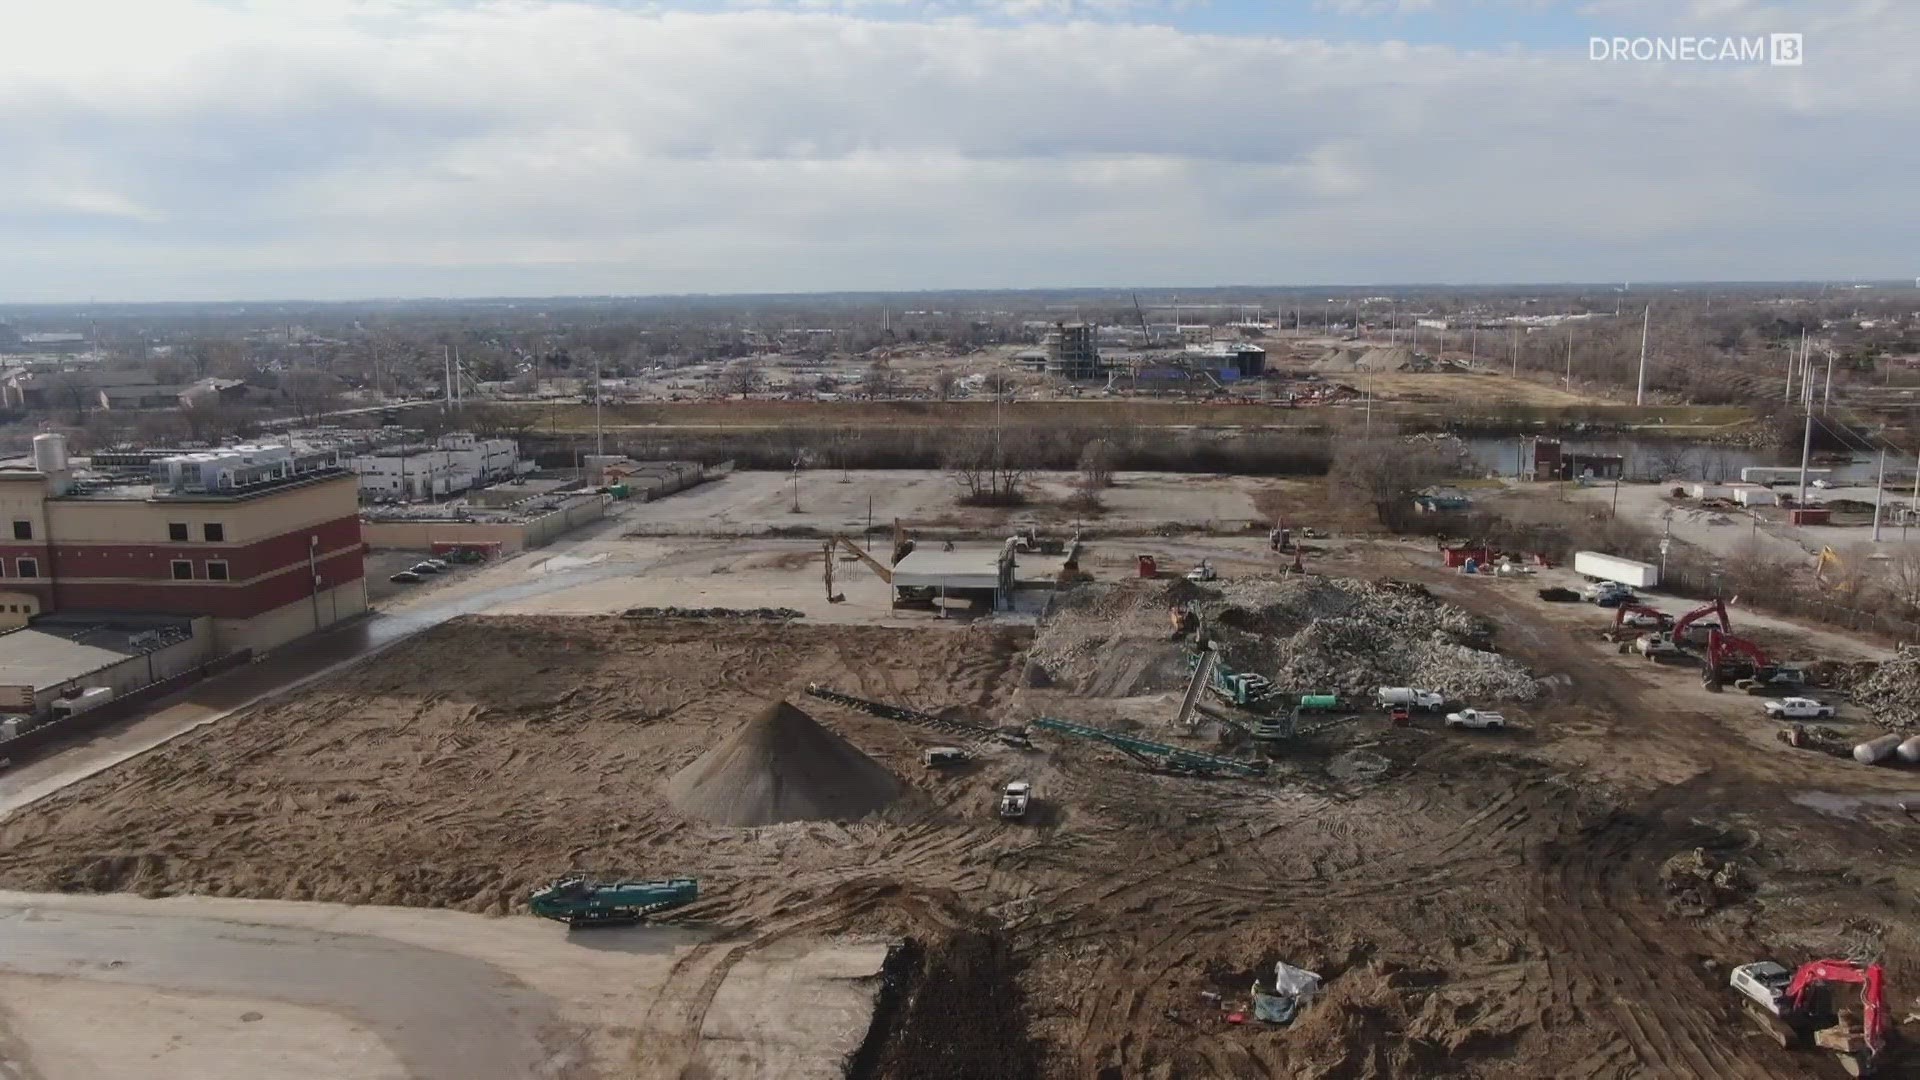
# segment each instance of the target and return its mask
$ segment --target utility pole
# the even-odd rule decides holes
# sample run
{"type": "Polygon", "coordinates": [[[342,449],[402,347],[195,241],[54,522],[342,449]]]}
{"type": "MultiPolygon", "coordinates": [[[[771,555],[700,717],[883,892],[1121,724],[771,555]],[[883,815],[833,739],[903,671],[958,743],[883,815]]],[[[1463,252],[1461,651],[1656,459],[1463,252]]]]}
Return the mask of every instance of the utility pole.
{"type": "Polygon", "coordinates": [[[1811,432],[1813,417],[1810,402],[1807,402],[1803,439],[1803,451],[1800,470],[1800,479],[1796,507],[1804,507],[1807,501],[1808,471],[1810,459],[1811,432]]]}
{"type": "Polygon", "coordinates": [[[1783,403],[1791,407],[1795,374],[1800,358],[1800,352],[1805,346],[1805,332],[1803,328],[1803,335],[1799,350],[1790,348],[1787,369],[1787,373],[1783,403]]]}
{"type": "Polygon", "coordinates": [[[1822,414],[1826,415],[1830,409],[1832,384],[1833,365],[1830,357],[1825,380],[1825,386],[1822,403],[1822,414]]]}
{"type": "Polygon", "coordinates": [[[1518,335],[1519,327],[1516,325],[1511,328],[1510,334],[1511,338],[1512,375],[1517,378],[1518,344],[1518,335]]]}
{"type": "Polygon", "coordinates": [[[596,446],[596,456],[604,456],[604,448],[602,414],[602,404],[603,392],[600,357],[597,350],[594,355],[594,367],[596,446]]]}
{"type": "Polygon", "coordinates": [[[1567,342],[1566,367],[1565,385],[1570,389],[1571,383],[1571,370],[1574,346],[1574,331],[1573,324],[1569,320],[1567,342]]]}
{"type": "Polygon", "coordinates": [[[1882,509],[1884,497],[1885,470],[1886,464],[1886,452],[1884,447],[1881,452],[1875,493],[1873,530],[1872,541],[1877,544],[1881,541],[1882,523],[1882,509]]]}
{"type": "Polygon", "coordinates": [[[451,353],[448,347],[443,346],[443,356],[444,408],[450,413],[453,405],[452,390],[452,366],[451,353]]]}
{"type": "Polygon", "coordinates": [[[1636,406],[1644,405],[1644,396],[1647,350],[1650,325],[1650,303],[1643,314],[1643,329],[1636,395],[1636,406]]]}

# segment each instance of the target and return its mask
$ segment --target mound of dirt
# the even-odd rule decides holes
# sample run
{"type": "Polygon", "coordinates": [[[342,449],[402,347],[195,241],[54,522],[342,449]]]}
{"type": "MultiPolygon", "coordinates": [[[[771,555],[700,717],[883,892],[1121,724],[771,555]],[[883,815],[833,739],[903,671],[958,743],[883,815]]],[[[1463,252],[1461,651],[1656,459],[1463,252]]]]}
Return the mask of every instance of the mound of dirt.
{"type": "Polygon", "coordinates": [[[901,783],[891,772],[793,705],[780,701],[771,705],[674,776],[667,786],[668,802],[683,815],[738,828],[805,820],[855,820],[886,807],[900,795],[901,783]]]}
{"type": "Polygon", "coordinates": [[[1393,346],[1382,348],[1334,348],[1312,366],[1318,372],[1355,372],[1360,371],[1379,372],[1408,370],[1415,362],[1412,350],[1405,346],[1393,346]]]}

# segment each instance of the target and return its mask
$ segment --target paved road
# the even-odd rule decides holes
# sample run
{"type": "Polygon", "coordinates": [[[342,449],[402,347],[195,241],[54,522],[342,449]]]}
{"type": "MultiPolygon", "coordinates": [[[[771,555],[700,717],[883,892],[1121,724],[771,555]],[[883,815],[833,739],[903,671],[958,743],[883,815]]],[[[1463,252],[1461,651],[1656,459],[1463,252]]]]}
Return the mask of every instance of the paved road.
{"type": "MultiPolygon", "coordinates": [[[[281,926],[241,924],[191,916],[86,911],[0,904],[0,970],[27,975],[64,977],[234,998],[320,1007],[341,1014],[378,1036],[416,1080],[517,1080],[551,1073],[556,1063],[540,1043],[560,1029],[553,1002],[497,968],[477,959],[380,938],[281,926]]],[[[19,1075],[37,1075],[30,1055],[19,1075]]]]}

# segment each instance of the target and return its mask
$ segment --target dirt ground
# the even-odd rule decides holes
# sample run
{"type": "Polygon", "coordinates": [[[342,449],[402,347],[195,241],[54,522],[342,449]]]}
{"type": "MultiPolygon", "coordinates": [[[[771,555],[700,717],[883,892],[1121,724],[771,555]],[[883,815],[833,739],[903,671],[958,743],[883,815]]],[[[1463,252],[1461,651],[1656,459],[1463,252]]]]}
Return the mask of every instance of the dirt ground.
{"type": "Polygon", "coordinates": [[[1159,776],[1108,750],[1036,736],[1039,750],[986,749],[956,774],[928,774],[918,751],[953,738],[801,697],[796,703],[910,784],[909,797],[876,819],[735,830],[681,820],[664,805],[664,782],[767,701],[816,680],[856,694],[994,724],[1041,713],[1105,725],[1154,725],[1153,706],[1028,685],[1025,631],[986,627],[769,626],[526,616],[461,619],[25,809],[0,826],[0,885],[43,890],[173,892],[438,906],[491,914],[516,910],[527,889],[566,868],[701,878],[703,900],[677,918],[724,931],[676,962],[670,989],[637,1027],[659,1034],[633,1062],[633,1076],[682,1076],[725,971],[764,959],[793,936],[857,928],[933,942],[941,974],[900,1010],[899,1029],[862,1075],[909,1077],[1765,1077],[1839,1075],[1818,1055],[1786,1053],[1748,1028],[1724,987],[1728,967],[1770,955],[1788,963],[1865,951],[1885,956],[1896,1020],[1913,1005],[1920,847],[1900,800],[1920,797],[1920,776],[1781,747],[1751,697],[1705,693],[1693,673],[1620,657],[1598,635],[1596,608],[1540,602],[1529,587],[1464,579],[1433,566],[1432,552],[1386,545],[1337,548],[1311,561],[1315,570],[1412,579],[1498,624],[1497,647],[1550,681],[1504,734],[1389,727],[1375,717],[1285,747],[1265,781],[1159,776]],[[1328,994],[1290,1028],[1229,1024],[1210,995],[1238,1000],[1279,959],[1322,973],[1328,994]],[[1661,864],[1698,846],[1740,861],[1753,890],[1707,912],[1676,909],[1662,888],[1661,864]],[[1014,777],[1035,782],[1032,822],[1008,825],[990,815],[994,790],[1014,777]]]}

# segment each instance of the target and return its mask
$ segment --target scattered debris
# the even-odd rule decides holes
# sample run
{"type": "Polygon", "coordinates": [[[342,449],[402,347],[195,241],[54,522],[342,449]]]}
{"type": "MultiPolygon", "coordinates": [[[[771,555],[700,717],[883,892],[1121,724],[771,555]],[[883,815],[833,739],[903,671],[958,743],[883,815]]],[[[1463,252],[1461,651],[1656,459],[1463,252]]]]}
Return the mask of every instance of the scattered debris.
{"type": "Polygon", "coordinates": [[[1261,1022],[1277,1024],[1289,1024],[1302,1008],[1311,1002],[1321,991],[1322,979],[1317,973],[1281,962],[1277,962],[1273,988],[1269,993],[1257,981],[1252,989],[1253,1017],[1261,1022]]]}
{"type": "Polygon", "coordinates": [[[1836,688],[1846,691],[1851,700],[1871,711],[1876,722],[1888,728],[1903,729],[1920,728],[1920,646],[1903,645],[1893,657],[1883,662],[1835,665],[1826,674],[1836,688]]]}
{"type": "Polygon", "coordinates": [[[805,618],[805,613],[799,610],[785,607],[771,608],[736,609],[719,607],[707,608],[653,607],[626,608],[621,617],[629,619],[734,619],[791,620],[805,618]]]}
{"type": "Polygon", "coordinates": [[[1697,847],[1669,858],[1661,868],[1661,880],[1671,903],[1684,914],[1701,915],[1742,898],[1752,887],[1736,861],[1717,857],[1703,848],[1697,847]]]}
{"type": "Polygon", "coordinates": [[[1575,590],[1555,586],[1538,590],[1538,595],[1541,599],[1553,602],[1576,602],[1581,599],[1580,594],[1575,590]]]}

